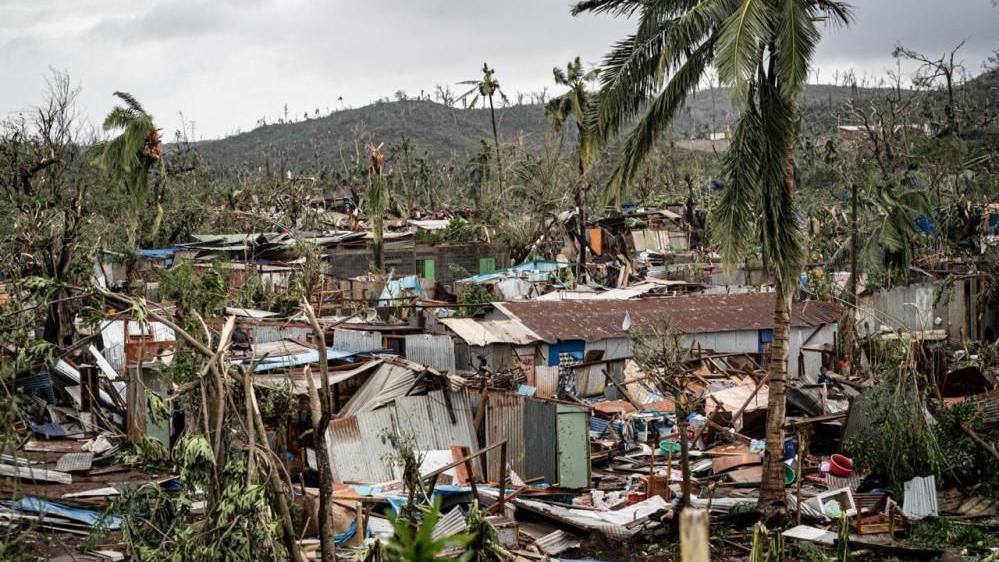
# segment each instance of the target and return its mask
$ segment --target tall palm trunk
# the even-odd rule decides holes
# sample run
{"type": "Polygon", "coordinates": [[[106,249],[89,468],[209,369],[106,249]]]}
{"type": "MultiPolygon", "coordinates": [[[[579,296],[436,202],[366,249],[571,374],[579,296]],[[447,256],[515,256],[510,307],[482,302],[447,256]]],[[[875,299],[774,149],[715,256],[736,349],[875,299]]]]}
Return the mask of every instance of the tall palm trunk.
{"type": "Polygon", "coordinates": [[[586,202],[586,194],[588,186],[585,168],[582,155],[579,160],[579,182],[577,190],[577,197],[579,228],[579,241],[580,245],[577,278],[577,283],[583,283],[586,277],[587,245],[587,233],[586,202]]]}
{"type": "Polygon", "coordinates": [[[502,194],[504,188],[503,179],[503,170],[501,162],[501,155],[500,142],[498,137],[498,133],[492,95],[488,95],[491,123],[495,146],[496,154],[498,180],[499,184],[500,192],[502,194]]]}
{"type": "MultiPolygon", "coordinates": [[[[790,310],[794,291],[793,286],[785,285],[785,275],[775,275],[774,337],[771,346],[771,361],[769,365],[769,384],[768,409],[766,425],[766,454],[764,460],[760,497],[761,514],[770,519],[783,516],[786,512],[786,504],[784,480],[783,447],[784,433],[783,428],[786,412],[786,387],[788,376],[788,361],[790,346],[790,310]]],[[[793,138],[789,138],[786,149],[784,172],[784,188],[793,194],[794,180],[793,138]]]]}

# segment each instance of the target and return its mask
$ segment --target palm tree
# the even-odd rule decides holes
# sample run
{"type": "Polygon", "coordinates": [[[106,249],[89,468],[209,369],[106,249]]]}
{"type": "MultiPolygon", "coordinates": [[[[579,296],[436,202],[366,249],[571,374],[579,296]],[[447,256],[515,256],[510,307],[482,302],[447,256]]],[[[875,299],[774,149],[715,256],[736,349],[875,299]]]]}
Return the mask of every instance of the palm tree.
{"type": "MultiPolygon", "coordinates": [[[[129,227],[129,243],[135,245],[139,240],[139,218],[147,196],[149,172],[162,158],[163,150],[159,133],[152,117],[132,95],[117,90],[113,95],[125,104],[115,106],[105,118],[101,128],[106,132],[118,132],[117,136],[94,145],[89,152],[91,162],[100,169],[110,172],[114,180],[123,185],[130,204],[128,216],[129,227]]],[[[157,217],[151,232],[156,232],[163,211],[157,201],[157,217]]]]}
{"type": "Polygon", "coordinates": [[[588,88],[596,81],[599,75],[598,68],[585,71],[578,55],[574,60],[569,62],[564,70],[558,67],[552,68],[555,84],[569,88],[564,94],[549,101],[546,105],[545,111],[553,129],[557,130],[560,135],[564,134],[565,124],[571,120],[575,123],[577,134],[577,156],[578,178],[576,194],[578,213],[580,249],[577,276],[580,281],[584,280],[586,269],[587,236],[585,204],[589,185],[587,174],[598,152],[599,146],[599,135],[588,118],[594,97],[588,88]]]}
{"type": "Polygon", "coordinates": [[[365,193],[364,206],[365,214],[371,223],[374,242],[375,271],[379,273],[384,273],[384,252],[383,229],[384,217],[389,201],[389,194],[386,180],[383,174],[384,157],[382,151],[382,143],[376,147],[368,144],[367,149],[370,160],[368,174],[368,185],[365,193]]]}
{"type": "Polygon", "coordinates": [[[928,193],[923,189],[908,187],[886,177],[871,187],[864,196],[857,196],[857,221],[860,225],[842,243],[829,261],[834,264],[851,256],[855,248],[858,260],[866,271],[877,275],[888,281],[903,283],[907,282],[910,265],[920,240],[924,235],[918,225],[919,219],[933,215],[928,193]],[[857,238],[855,247],[853,236],[857,238]]]}
{"type": "Polygon", "coordinates": [[[494,78],[495,70],[490,68],[484,62],[482,70],[483,74],[482,79],[463,81],[457,84],[474,86],[457,99],[464,103],[471,98],[467,103],[468,108],[475,108],[480,100],[488,100],[491,122],[496,154],[498,178],[501,193],[503,189],[503,180],[500,144],[499,140],[493,99],[495,95],[499,95],[504,104],[508,102],[508,98],[501,89],[499,82],[494,78]]]}
{"type": "Polygon", "coordinates": [[[636,32],[615,44],[605,59],[595,123],[603,137],[615,136],[637,117],[638,121],[625,143],[622,162],[615,170],[608,192],[618,197],[713,63],[721,83],[731,88],[738,114],[734,135],[723,166],[728,185],[713,218],[713,229],[725,262],[732,268],[758,243],[762,251],[763,264],[775,286],[774,335],[769,373],[769,395],[764,472],[760,498],[761,513],[769,517],[786,513],[783,477],[783,435],[790,327],[790,306],[804,254],[793,210],[795,101],[807,81],[812,54],[821,35],[817,24],[821,16],[843,24],[850,20],[850,6],[836,0],[584,0],[575,6],[572,13],[592,12],[639,17],[636,32]]]}

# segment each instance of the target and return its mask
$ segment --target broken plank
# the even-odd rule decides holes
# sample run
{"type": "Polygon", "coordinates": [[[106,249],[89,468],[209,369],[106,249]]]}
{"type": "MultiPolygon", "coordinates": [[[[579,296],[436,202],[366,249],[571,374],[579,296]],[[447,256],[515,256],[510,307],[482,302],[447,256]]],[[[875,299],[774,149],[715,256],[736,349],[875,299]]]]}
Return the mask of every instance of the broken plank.
{"type": "Polygon", "coordinates": [[[13,477],[36,481],[44,481],[53,482],[61,484],[72,484],[72,476],[67,473],[36,468],[20,466],[0,465],[0,476],[4,476],[13,477]]]}

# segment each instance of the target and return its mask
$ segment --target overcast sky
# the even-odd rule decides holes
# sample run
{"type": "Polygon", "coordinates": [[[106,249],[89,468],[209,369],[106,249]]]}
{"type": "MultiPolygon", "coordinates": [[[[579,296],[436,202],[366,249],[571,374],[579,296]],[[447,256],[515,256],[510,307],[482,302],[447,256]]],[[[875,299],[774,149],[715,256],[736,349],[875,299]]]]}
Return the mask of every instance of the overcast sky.
{"type": "MultiPolygon", "coordinates": [[[[579,54],[586,62],[597,63],[610,44],[630,31],[633,23],[604,16],[571,17],[567,0],[219,0],[0,0],[0,117],[38,104],[49,67],[67,71],[82,86],[81,109],[96,123],[113,103],[111,92],[122,89],[135,95],[155,117],[170,138],[180,123],[179,112],[195,123],[198,138],[210,138],[252,128],[259,117],[278,118],[286,102],[294,115],[337,107],[339,95],[347,106],[359,106],[402,89],[412,95],[445,84],[475,78],[484,60],[490,62],[506,92],[538,90],[551,83],[551,68],[579,54]]],[[[830,82],[836,69],[854,68],[858,76],[880,74],[893,65],[889,54],[896,43],[936,55],[967,39],[960,56],[970,73],[977,74],[988,55],[999,46],[999,10],[988,0],[853,0],[857,21],[850,29],[827,31],[817,55],[820,82],[830,82]]]]}

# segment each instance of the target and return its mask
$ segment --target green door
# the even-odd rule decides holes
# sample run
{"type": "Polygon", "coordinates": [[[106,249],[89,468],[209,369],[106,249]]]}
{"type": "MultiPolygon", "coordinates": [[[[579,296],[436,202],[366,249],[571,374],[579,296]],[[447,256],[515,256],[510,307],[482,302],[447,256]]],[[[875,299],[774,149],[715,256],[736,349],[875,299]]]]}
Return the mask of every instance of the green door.
{"type": "Polygon", "coordinates": [[[584,488],[590,486],[590,466],[589,427],[588,412],[584,409],[574,406],[559,404],[557,408],[558,460],[558,481],[561,486],[572,488],[584,488]]]}
{"type": "Polygon", "coordinates": [[[478,273],[480,274],[493,273],[496,269],[495,258],[489,257],[479,258],[479,269],[478,273]]]}
{"type": "Polygon", "coordinates": [[[423,261],[423,268],[422,275],[425,280],[432,281],[436,281],[435,268],[435,261],[432,259],[428,259],[423,261]]]}

